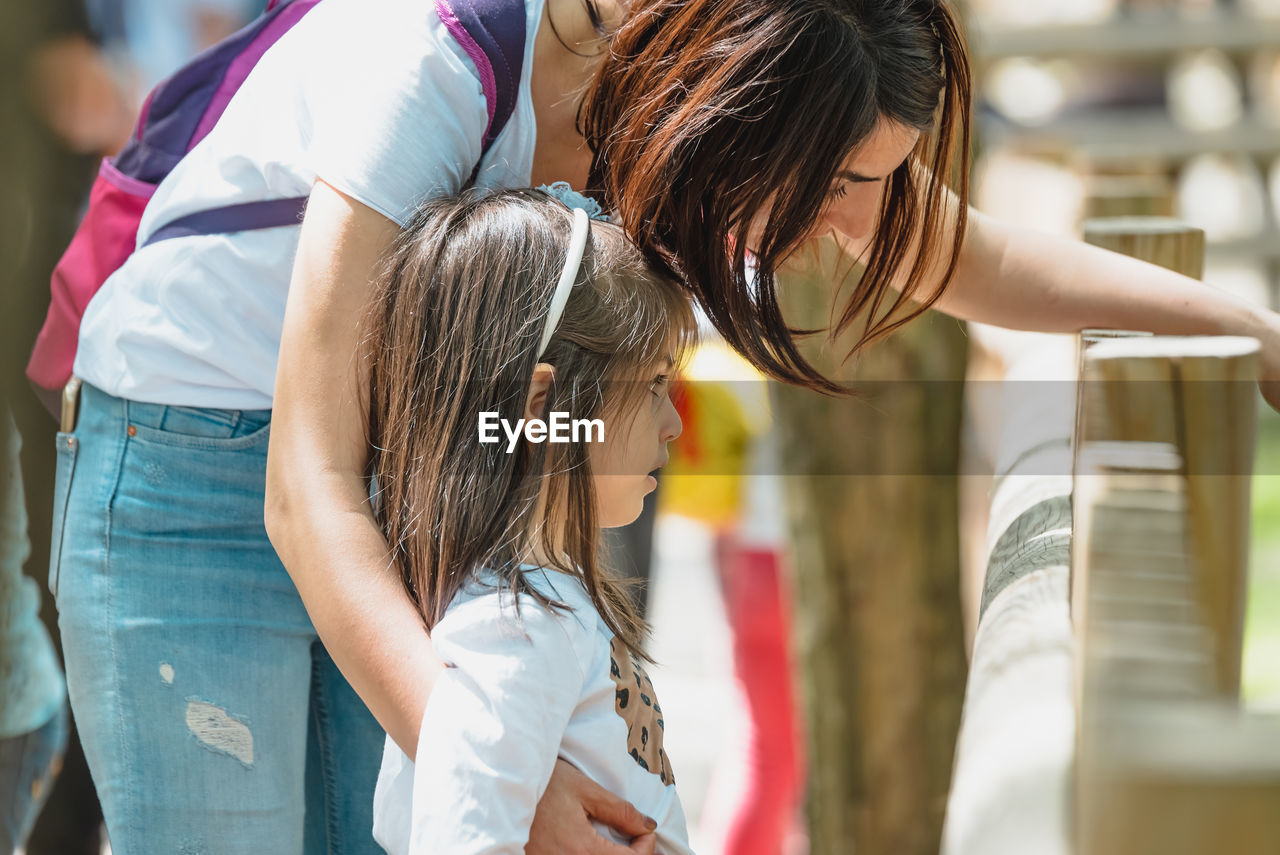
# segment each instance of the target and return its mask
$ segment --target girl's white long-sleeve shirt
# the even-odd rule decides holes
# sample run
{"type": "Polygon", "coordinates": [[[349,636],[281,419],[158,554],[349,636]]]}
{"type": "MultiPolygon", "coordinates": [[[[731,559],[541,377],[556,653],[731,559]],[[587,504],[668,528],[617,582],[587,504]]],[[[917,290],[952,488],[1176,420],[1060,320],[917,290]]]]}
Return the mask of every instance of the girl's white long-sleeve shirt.
{"type": "Polygon", "coordinates": [[[433,646],[447,666],[432,690],[419,735],[416,765],[388,737],[375,795],[374,837],[391,855],[445,853],[452,855],[523,854],[536,807],[547,785],[557,758],[563,758],[658,822],[658,851],[667,855],[689,854],[686,823],[663,744],[664,723],[661,707],[643,667],[614,637],[595,609],[580,581],[566,575],[537,569],[525,574],[538,590],[570,607],[565,613],[547,609],[528,596],[521,597],[518,618],[512,596],[475,584],[457,596],[431,634],[433,646]]]}

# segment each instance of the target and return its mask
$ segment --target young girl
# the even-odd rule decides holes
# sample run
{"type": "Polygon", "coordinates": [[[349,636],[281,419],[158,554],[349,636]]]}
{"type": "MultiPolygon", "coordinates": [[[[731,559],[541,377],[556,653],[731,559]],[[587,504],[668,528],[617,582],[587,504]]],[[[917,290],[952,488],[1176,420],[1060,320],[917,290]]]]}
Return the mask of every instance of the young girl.
{"type": "Polygon", "coordinates": [[[535,808],[560,757],[654,819],[657,850],[668,855],[688,852],[686,825],[663,744],[663,713],[642,665],[642,625],[618,579],[600,564],[600,530],[635,520],[682,425],[668,396],[669,375],[695,333],[691,307],[675,282],[651,269],[622,231],[537,191],[472,192],[424,205],[395,245],[378,290],[363,351],[372,375],[369,427],[376,484],[375,513],[392,549],[405,589],[418,607],[446,669],[433,688],[420,731],[416,766],[388,737],[374,804],[374,837],[391,853],[523,853],[535,808]],[[529,426],[560,421],[566,442],[551,442],[554,431],[529,426]]]}

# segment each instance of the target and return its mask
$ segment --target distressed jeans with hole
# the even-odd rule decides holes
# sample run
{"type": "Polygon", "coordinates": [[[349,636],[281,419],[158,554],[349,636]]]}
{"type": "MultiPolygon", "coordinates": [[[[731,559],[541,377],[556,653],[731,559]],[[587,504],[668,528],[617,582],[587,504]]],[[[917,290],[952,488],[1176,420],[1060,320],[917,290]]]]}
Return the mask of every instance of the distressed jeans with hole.
{"type": "Polygon", "coordinates": [[[58,435],[58,468],[50,584],[58,605],[71,704],[102,805],[114,855],[381,853],[371,834],[372,798],[385,735],[337,669],[319,641],[293,584],[266,536],[263,521],[265,469],[271,412],[200,409],[125,401],[85,385],[76,432],[58,435]]]}

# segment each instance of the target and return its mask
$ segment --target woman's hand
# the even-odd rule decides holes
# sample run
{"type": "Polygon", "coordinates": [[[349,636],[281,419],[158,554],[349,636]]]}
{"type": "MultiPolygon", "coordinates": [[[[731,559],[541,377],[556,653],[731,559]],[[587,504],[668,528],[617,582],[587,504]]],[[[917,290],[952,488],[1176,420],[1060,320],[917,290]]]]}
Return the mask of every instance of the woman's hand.
{"type": "Polygon", "coordinates": [[[525,850],[526,855],[654,855],[656,822],[640,813],[632,804],[619,798],[598,785],[570,763],[558,759],[547,788],[538,805],[525,850]],[[605,839],[593,828],[592,819],[601,822],[622,834],[633,838],[630,846],[622,846],[605,839]]]}
{"type": "Polygon", "coordinates": [[[1259,383],[1262,394],[1267,403],[1275,410],[1280,411],[1280,315],[1270,311],[1259,310],[1255,330],[1252,334],[1260,341],[1262,346],[1259,370],[1259,383]]]}

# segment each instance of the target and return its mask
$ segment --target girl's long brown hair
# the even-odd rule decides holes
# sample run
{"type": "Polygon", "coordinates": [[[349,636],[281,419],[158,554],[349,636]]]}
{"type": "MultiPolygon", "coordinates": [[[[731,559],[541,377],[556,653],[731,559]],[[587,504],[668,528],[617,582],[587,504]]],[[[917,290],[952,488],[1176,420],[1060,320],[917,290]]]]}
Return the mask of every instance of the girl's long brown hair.
{"type": "Polygon", "coordinates": [[[885,119],[930,133],[888,181],[865,272],[829,333],[835,337],[865,314],[865,326],[850,355],[921,314],[938,300],[954,275],[967,224],[971,82],[965,44],[955,15],[944,0],[629,0],[625,21],[612,36],[609,51],[584,97],[578,123],[594,154],[590,184],[636,241],[681,278],[724,339],[761,370],[781,380],[832,393],[843,392],[801,356],[793,336],[816,331],[788,328],[777,303],[775,271],[814,231],[842,163],[885,119]],[[753,279],[747,272],[747,235],[752,219],[767,212],[768,217],[753,279]],[[942,258],[944,275],[937,287],[921,295],[923,277],[942,258]],[[888,306],[892,281],[906,273],[907,286],[888,306]],[[958,211],[947,204],[949,180],[956,181],[958,211]]]}
{"type": "Polygon", "coordinates": [[[562,530],[564,557],[552,567],[581,579],[596,608],[617,637],[640,656],[643,626],[622,583],[602,561],[591,466],[585,443],[522,443],[510,454],[505,443],[479,443],[478,414],[492,411],[513,423],[523,416],[536,362],[550,363],[556,371],[544,412],[567,412],[572,419],[606,419],[606,431],[616,430],[644,386],[631,378],[672,351],[682,353],[696,332],[691,305],[677,283],[654,270],[618,227],[596,223],[557,332],[539,361],[536,352],[557,279],[565,261],[573,217],[568,208],[540,191],[470,191],[424,204],[395,243],[376,286],[360,349],[370,371],[367,429],[371,446],[370,473],[375,482],[374,513],[389,543],[404,586],[430,628],[438,622],[459,590],[484,570],[496,575],[499,586],[553,608],[564,608],[529,583],[521,566],[533,536],[540,536],[544,555],[558,555],[552,534],[562,530]],[[549,482],[545,512],[539,518],[538,499],[544,481],[549,482]]]}

